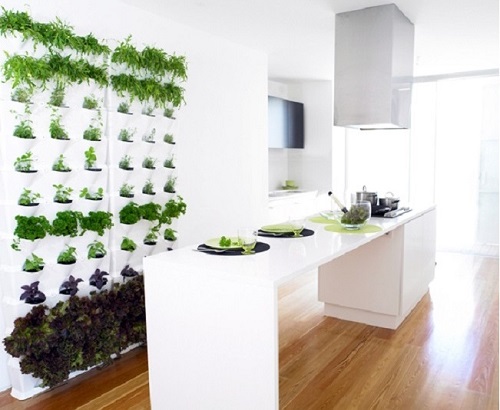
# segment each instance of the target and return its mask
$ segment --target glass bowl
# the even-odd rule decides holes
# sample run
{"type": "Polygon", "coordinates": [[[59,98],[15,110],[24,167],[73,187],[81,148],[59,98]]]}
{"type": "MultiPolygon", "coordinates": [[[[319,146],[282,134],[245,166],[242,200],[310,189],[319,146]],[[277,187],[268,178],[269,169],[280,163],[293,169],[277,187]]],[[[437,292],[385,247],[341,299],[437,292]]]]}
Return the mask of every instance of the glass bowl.
{"type": "Polygon", "coordinates": [[[344,229],[351,230],[358,230],[365,225],[371,216],[371,203],[368,201],[359,201],[353,204],[352,203],[350,210],[341,217],[340,220],[341,225],[344,229]]]}

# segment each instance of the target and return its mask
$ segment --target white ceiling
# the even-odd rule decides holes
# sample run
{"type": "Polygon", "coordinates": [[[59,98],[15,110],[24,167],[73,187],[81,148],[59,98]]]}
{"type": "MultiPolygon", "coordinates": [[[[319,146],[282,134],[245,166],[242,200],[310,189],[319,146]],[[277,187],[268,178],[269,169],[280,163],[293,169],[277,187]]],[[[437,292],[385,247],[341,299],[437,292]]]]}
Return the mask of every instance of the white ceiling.
{"type": "MultiPolygon", "coordinates": [[[[382,0],[123,0],[124,2],[196,28],[266,52],[269,57],[269,79],[288,81],[312,79],[328,80],[333,78],[334,42],[334,19],[336,13],[389,3],[382,0]]],[[[425,76],[498,69],[499,65],[499,0],[392,0],[415,25],[415,76],[425,76]]]]}

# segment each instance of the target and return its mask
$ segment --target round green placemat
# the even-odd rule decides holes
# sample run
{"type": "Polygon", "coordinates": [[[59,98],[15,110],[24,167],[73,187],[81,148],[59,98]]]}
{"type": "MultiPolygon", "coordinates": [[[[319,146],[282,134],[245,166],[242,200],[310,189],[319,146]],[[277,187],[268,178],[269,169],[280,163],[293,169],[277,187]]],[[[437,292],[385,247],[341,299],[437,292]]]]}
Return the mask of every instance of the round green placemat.
{"type": "Polygon", "coordinates": [[[373,233],[378,232],[382,230],[382,228],[378,226],[369,224],[365,225],[361,228],[357,230],[349,230],[344,228],[338,223],[335,223],[325,226],[325,230],[332,232],[341,233],[364,234],[369,233],[373,233]]]}
{"type": "Polygon", "coordinates": [[[309,222],[310,221],[314,223],[329,224],[338,224],[338,221],[328,219],[322,216],[316,216],[309,218],[309,222]]]}

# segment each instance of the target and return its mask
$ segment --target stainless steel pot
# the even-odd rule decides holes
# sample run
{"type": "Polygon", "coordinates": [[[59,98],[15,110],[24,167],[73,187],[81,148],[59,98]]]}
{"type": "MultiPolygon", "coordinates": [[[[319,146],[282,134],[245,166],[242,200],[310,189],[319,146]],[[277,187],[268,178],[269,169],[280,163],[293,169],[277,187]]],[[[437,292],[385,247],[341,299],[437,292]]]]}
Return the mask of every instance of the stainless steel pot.
{"type": "Polygon", "coordinates": [[[383,198],[379,198],[379,205],[391,208],[391,210],[396,209],[397,209],[399,200],[399,198],[395,198],[392,192],[387,192],[385,197],[383,198]]]}
{"type": "Polygon", "coordinates": [[[369,192],[366,190],[366,186],[363,186],[363,191],[360,191],[356,192],[356,201],[368,201],[370,202],[372,206],[376,206],[378,203],[378,194],[375,192],[369,192]]]}

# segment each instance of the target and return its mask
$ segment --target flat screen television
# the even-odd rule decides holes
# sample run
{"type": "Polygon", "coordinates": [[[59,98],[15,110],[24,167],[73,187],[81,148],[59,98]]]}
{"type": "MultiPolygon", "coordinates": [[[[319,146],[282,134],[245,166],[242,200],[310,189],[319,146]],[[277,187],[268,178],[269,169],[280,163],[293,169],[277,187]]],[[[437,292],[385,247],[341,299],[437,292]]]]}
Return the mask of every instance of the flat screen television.
{"type": "Polygon", "coordinates": [[[268,96],[268,122],[269,148],[304,148],[304,104],[299,102],[295,102],[276,97],[268,96]]]}

